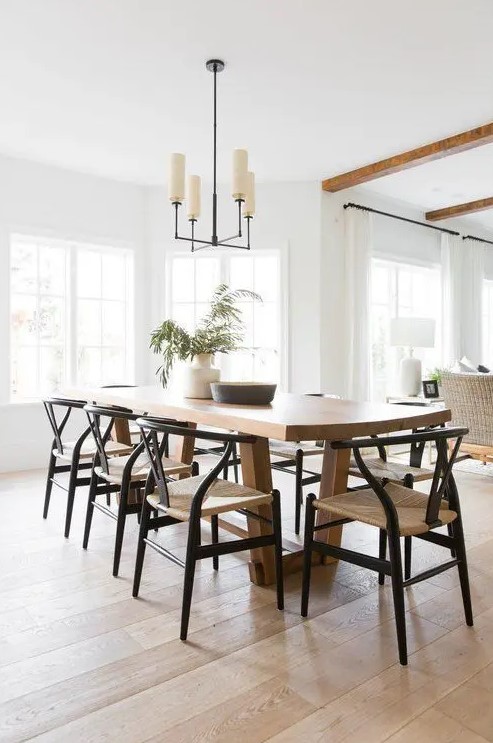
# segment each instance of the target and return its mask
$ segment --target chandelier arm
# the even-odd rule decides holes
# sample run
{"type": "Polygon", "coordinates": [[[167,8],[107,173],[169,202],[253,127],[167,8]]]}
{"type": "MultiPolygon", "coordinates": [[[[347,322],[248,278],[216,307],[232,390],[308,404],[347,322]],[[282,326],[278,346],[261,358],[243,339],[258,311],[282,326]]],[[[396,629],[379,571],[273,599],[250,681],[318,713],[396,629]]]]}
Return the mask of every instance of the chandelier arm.
{"type": "Polygon", "coordinates": [[[221,240],[218,240],[218,245],[222,245],[227,242],[241,238],[241,234],[236,234],[231,236],[230,236],[221,240]]]}
{"type": "Polygon", "coordinates": [[[180,202],[173,202],[173,206],[175,207],[175,239],[178,239],[178,209],[180,205],[180,202]]]}
{"type": "Polygon", "coordinates": [[[247,216],[246,218],[247,224],[247,249],[250,249],[250,223],[252,218],[251,216],[247,216]]]}
{"type": "Polygon", "coordinates": [[[174,238],[178,240],[189,242],[193,242],[196,244],[202,244],[205,246],[211,246],[215,245],[211,242],[213,241],[199,240],[186,237],[180,236],[179,235],[174,238]]]}
{"type": "Polygon", "coordinates": [[[242,231],[241,216],[242,218],[241,210],[241,206],[243,202],[243,199],[237,199],[238,207],[238,236],[241,237],[242,235],[242,231]]]}

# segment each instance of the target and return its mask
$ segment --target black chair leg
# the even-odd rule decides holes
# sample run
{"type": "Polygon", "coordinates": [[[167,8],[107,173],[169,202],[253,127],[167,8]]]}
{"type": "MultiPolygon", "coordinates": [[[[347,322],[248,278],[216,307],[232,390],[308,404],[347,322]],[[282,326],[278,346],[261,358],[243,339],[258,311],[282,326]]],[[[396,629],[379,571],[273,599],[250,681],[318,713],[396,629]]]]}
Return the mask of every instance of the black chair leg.
{"type": "Polygon", "coordinates": [[[199,464],[197,461],[193,461],[191,465],[191,476],[193,476],[194,477],[199,475],[199,464]]]}
{"type": "Polygon", "coordinates": [[[106,495],[106,504],[109,508],[111,504],[111,493],[108,492],[106,495]]]}
{"type": "Polygon", "coordinates": [[[123,483],[120,492],[120,499],[117,517],[117,524],[114,549],[113,572],[114,577],[118,576],[124,533],[127,511],[127,506],[129,487],[123,483]]]}
{"type": "Polygon", "coordinates": [[[284,586],[283,573],[282,550],[282,526],[281,517],[280,494],[278,490],[273,490],[272,515],[272,521],[275,543],[276,586],[277,592],[277,606],[279,610],[284,610],[284,586]]]}
{"type": "Polygon", "coordinates": [[[145,496],[144,498],[142,508],[137,550],[132,595],[135,599],[138,595],[140,586],[146,546],[145,538],[146,540],[148,534],[151,508],[145,496]]]}
{"type": "Polygon", "coordinates": [[[399,660],[402,665],[407,665],[407,648],[406,625],[404,594],[402,570],[401,550],[399,533],[392,529],[388,529],[389,543],[389,552],[391,568],[391,575],[395,616],[399,655],[399,660]]]}
{"type": "Polygon", "coordinates": [[[301,616],[306,617],[308,613],[308,609],[311,573],[312,552],[313,532],[315,520],[315,509],[313,503],[315,496],[314,494],[309,494],[306,499],[305,504],[305,520],[304,543],[303,571],[302,586],[301,616]]]}
{"type": "MultiPolygon", "coordinates": [[[[449,537],[454,537],[454,534],[452,522],[447,525],[447,530],[449,537]]],[[[450,552],[452,559],[456,559],[456,550],[452,547],[450,551],[450,552]]]]}
{"type": "Polygon", "coordinates": [[[233,445],[232,454],[234,461],[235,462],[233,466],[235,484],[239,482],[239,472],[238,463],[237,446],[236,441],[233,445]]]}
{"type": "Polygon", "coordinates": [[[47,477],[45,495],[43,511],[43,518],[46,519],[48,514],[52,489],[53,485],[52,479],[55,473],[56,458],[51,452],[50,458],[47,477]]]}
{"type": "MultiPolygon", "coordinates": [[[[411,577],[412,555],[412,537],[409,536],[404,538],[404,573],[405,581],[411,577]]],[[[412,473],[408,473],[403,477],[403,482],[404,486],[414,490],[414,477],[412,473]]]]}
{"type": "MultiPolygon", "coordinates": [[[[211,527],[212,543],[217,544],[219,540],[218,517],[217,515],[211,515],[211,527]]],[[[219,555],[213,555],[213,569],[218,571],[219,567],[219,555]]]]}
{"type": "Polygon", "coordinates": [[[223,470],[223,478],[224,480],[228,480],[229,474],[229,459],[225,464],[223,470]]]}
{"type": "Polygon", "coordinates": [[[452,524],[452,528],[455,544],[455,551],[458,561],[458,569],[466,623],[469,626],[473,626],[473,616],[466,554],[462,520],[459,512],[457,519],[452,524]]]}
{"type": "Polygon", "coordinates": [[[194,580],[196,560],[196,546],[200,540],[200,526],[190,521],[185,567],[182,608],[180,638],[184,642],[187,638],[194,580]]]}
{"type": "MultiPolygon", "coordinates": [[[[386,560],[387,536],[387,532],[383,529],[379,529],[379,559],[386,560]]],[[[379,585],[384,585],[385,577],[385,573],[378,573],[378,581],[379,585]]]]}
{"type": "Polygon", "coordinates": [[[97,493],[97,476],[92,470],[91,476],[86,514],[83,541],[83,549],[87,549],[90,533],[94,509],[94,503],[97,493]]]}
{"type": "Polygon", "coordinates": [[[303,469],[303,452],[299,450],[296,453],[295,463],[296,461],[295,470],[295,532],[298,536],[300,532],[301,511],[303,499],[302,481],[303,469]]]}
{"type": "Polygon", "coordinates": [[[412,537],[407,535],[404,539],[404,577],[407,581],[411,576],[412,554],[412,537]]]}
{"type": "Polygon", "coordinates": [[[65,538],[69,538],[75,495],[78,470],[78,462],[72,462],[69,479],[67,498],[67,503],[64,534],[65,538]]]}

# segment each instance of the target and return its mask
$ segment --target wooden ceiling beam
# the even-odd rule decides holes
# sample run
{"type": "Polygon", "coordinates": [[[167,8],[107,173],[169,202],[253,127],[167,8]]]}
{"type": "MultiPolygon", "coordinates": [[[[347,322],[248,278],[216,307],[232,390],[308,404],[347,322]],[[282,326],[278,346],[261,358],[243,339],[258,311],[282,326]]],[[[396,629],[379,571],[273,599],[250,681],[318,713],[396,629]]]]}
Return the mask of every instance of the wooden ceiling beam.
{"type": "Polygon", "coordinates": [[[493,122],[482,126],[394,156],[327,179],[322,182],[322,189],[329,192],[335,192],[362,184],[366,182],[448,156],[469,150],[493,142],[493,122]]]}
{"type": "Polygon", "coordinates": [[[493,208],[493,197],[490,197],[474,201],[427,212],[425,215],[426,220],[431,221],[438,221],[455,217],[457,217],[493,208]]]}

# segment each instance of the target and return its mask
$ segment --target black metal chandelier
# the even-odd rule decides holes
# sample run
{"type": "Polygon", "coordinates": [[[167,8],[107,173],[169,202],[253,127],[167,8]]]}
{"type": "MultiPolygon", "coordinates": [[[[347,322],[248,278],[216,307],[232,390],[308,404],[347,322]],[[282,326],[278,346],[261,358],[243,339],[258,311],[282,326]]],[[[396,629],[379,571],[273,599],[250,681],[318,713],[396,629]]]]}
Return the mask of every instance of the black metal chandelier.
{"type": "Polygon", "coordinates": [[[250,224],[255,212],[255,180],[253,172],[248,171],[248,152],[243,149],[234,149],[233,154],[233,163],[232,196],[238,207],[238,234],[219,240],[217,233],[217,92],[216,85],[217,73],[224,69],[225,64],[222,60],[212,59],[206,62],[206,68],[213,73],[213,186],[212,209],[212,236],[210,240],[196,239],[195,234],[195,225],[200,215],[201,203],[201,178],[196,175],[188,176],[187,193],[185,200],[185,155],[181,153],[171,154],[168,185],[170,200],[175,211],[175,239],[190,242],[192,252],[209,247],[226,247],[250,250],[250,224]],[[178,223],[179,207],[186,200],[188,219],[191,225],[191,237],[186,237],[178,235],[178,223]],[[242,219],[246,219],[246,245],[229,242],[243,238],[242,219]]]}

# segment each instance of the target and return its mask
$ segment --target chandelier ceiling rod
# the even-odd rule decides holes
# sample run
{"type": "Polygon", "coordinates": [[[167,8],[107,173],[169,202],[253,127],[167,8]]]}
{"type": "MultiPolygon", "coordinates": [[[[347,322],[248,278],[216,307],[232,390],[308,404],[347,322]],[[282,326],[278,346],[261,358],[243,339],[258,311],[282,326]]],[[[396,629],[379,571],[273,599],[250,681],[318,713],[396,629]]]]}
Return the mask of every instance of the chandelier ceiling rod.
{"type": "Polygon", "coordinates": [[[175,239],[190,242],[192,253],[207,247],[227,247],[250,250],[250,222],[254,215],[255,209],[254,174],[248,171],[248,156],[246,150],[235,150],[233,156],[233,197],[238,206],[238,232],[234,235],[220,240],[218,236],[217,221],[217,73],[222,71],[225,66],[223,60],[211,59],[206,64],[206,68],[213,73],[213,187],[212,210],[212,233],[211,240],[196,239],[195,234],[195,225],[200,214],[200,177],[195,175],[189,176],[188,184],[187,205],[188,218],[191,225],[191,237],[179,236],[178,221],[179,208],[185,199],[185,155],[176,152],[171,156],[169,180],[169,198],[175,211],[175,239]],[[242,216],[247,222],[247,244],[243,245],[229,242],[242,238],[242,216]]]}

